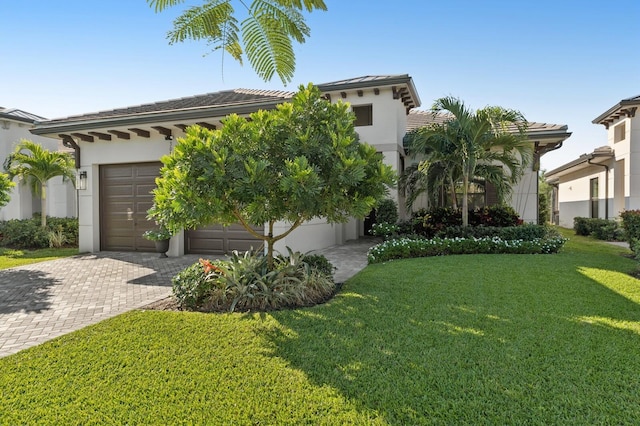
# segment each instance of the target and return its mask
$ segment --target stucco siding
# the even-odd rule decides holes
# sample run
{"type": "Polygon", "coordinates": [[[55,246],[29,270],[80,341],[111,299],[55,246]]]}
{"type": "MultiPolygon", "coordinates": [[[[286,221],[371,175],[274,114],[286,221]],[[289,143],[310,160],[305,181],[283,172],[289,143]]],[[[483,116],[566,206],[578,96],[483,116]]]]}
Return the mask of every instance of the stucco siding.
{"type": "Polygon", "coordinates": [[[569,228],[573,228],[573,221],[575,217],[589,217],[590,213],[590,205],[588,201],[577,201],[573,202],[561,202],[559,205],[560,209],[559,224],[562,227],[569,228]]]}

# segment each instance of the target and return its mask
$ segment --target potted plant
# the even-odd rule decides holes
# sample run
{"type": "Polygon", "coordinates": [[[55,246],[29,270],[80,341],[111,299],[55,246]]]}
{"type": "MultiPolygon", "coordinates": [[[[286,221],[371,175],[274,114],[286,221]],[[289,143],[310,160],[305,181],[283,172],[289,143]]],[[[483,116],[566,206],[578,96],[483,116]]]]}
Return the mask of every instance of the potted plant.
{"type": "Polygon", "coordinates": [[[156,252],[160,253],[160,257],[167,257],[166,253],[169,248],[169,242],[171,237],[171,233],[164,227],[160,227],[160,228],[148,230],[144,232],[143,237],[148,240],[155,242],[156,252]]]}

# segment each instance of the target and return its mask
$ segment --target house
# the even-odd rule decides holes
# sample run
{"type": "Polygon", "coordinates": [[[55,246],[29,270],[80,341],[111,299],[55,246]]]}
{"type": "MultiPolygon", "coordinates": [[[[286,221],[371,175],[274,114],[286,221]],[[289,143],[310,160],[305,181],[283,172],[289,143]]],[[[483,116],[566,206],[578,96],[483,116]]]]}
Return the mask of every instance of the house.
{"type": "Polygon", "coordinates": [[[617,219],[622,211],[640,209],[640,115],[636,114],[640,103],[640,95],[622,100],[594,119],[592,123],[603,125],[607,130],[607,144],[568,163],[546,173],[546,179],[554,187],[553,198],[554,223],[564,227],[573,227],[574,217],[617,219]]]}
{"type": "MultiPolygon", "coordinates": [[[[74,149],[82,188],[79,192],[80,251],[96,252],[103,250],[143,251],[152,250],[152,244],[142,238],[143,232],[155,226],[145,218],[153,200],[150,194],[161,166],[159,159],[172,151],[176,138],[184,135],[185,128],[194,123],[214,130],[228,113],[247,115],[260,109],[270,109],[292,97],[293,93],[279,91],[236,89],[65,118],[38,122],[32,132],[37,135],[61,140],[64,146],[74,149]]],[[[411,77],[405,74],[360,77],[317,85],[330,102],[348,101],[356,117],[355,126],[360,138],[376,148],[383,156],[384,162],[401,171],[405,165],[403,139],[413,115],[412,109],[420,106],[420,100],[411,77]]],[[[235,249],[242,250],[258,245],[255,239],[238,224],[227,227],[213,225],[183,232],[172,238],[169,254],[174,256],[186,253],[219,254],[235,249]]],[[[284,251],[286,246],[303,252],[331,246],[364,235],[364,221],[355,219],[345,224],[327,224],[325,220],[317,219],[304,224],[278,243],[276,250],[284,251]]],[[[568,135],[565,128],[554,129],[544,127],[534,141],[538,154],[559,146],[568,135]]],[[[533,201],[537,193],[537,178],[533,184],[527,183],[521,192],[534,191],[524,196],[522,212],[535,221],[537,203],[533,201]]],[[[395,190],[389,195],[403,205],[403,201],[395,190]]],[[[289,227],[283,223],[273,231],[278,234],[289,227]]],[[[258,232],[264,232],[263,227],[257,227],[258,232]]]]}
{"type": "MultiPolygon", "coordinates": [[[[538,223],[538,175],[540,163],[540,157],[546,153],[561,147],[564,141],[571,135],[566,125],[549,124],[545,123],[529,122],[527,127],[526,136],[533,146],[533,160],[527,167],[522,177],[512,190],[510,196],[505,202],[512,207],[526,223],[538,223]]],[[[447,116],[441,114],[435,115],[431,112],[412,110],[408,114],[407,132],[433,123],[442,123],[447,116]]],[[[488,186],[484,188],[477,188],[482,193],[476,194],[481,200],[481,206],[494,204],[498,201],[495,189],[488,186]]],[[[417,208],[426,207],[426,200],[423,198],[418,200],[417,208]]]]}
{"type": "MultiPolygon", "coordinates": [[[[42,117],[18,109],[0,108],[0,160],[2,164],[14,150],[16,145],[23,139],[28,139],[41,145],[48,150],[55,151],[59,149],[59,142],[45,137],[35,136],[29,132],[36,122],[46,120],[42,117]]],[[[57,177],[47,182],[47,211],[49,216],[62,217],[76,217],[76,197],[72,182],[63,182],[62,177],[57,177]]],[[[8,204],[0,209],[0,220],[21,219],[31,218],[34,213],[39,213],[41,209],[40,195],[32,194],[29,185],[19,183],[12,189],[11,200],[8,204]]]]}

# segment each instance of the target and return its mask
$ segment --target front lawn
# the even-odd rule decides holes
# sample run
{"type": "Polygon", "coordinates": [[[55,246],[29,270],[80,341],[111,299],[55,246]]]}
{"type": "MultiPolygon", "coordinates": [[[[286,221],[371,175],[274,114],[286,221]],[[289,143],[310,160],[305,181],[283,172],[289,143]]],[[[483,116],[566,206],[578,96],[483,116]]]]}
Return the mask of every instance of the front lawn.
{"type": "Polygon", "coordinates": [[[625,249],[573,235],[562,251],[554,255],[466,255],[399,260],[370,266],[345,284],[340,294],[327,304],[312,308],[257,314],[210,314],[177,312],[139,311],[122,315],[0,360],[0,424],[522,424],[635,424],[640,415],[640,281],[628,275],[638,263],[621,255],[625,249]]]}
{"type": "Polygon", "coordinates": [[[0,248],[0,269],[4,269],[29,264],[71,256],[78,254],[78,247],[73,247],[69,248],[54,248],[27,250],[28,249],[18,249],[0,248]]]}

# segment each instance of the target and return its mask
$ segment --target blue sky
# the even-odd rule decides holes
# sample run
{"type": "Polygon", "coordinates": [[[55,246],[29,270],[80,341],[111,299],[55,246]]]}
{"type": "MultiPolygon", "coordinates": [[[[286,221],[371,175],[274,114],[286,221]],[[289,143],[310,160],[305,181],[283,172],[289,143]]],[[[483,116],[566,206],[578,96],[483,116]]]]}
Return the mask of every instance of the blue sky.
{"type": "MultiPolygon", "coordinates": [[[[409,0],[396,2],[377,0],[326,0],[328,12],[315,12],[307,17],[312,33],[306,44],[297,47],[297,66],[294,81],[285,88],[294,91],[298,84],[320,83],[364,75],[411,74],[425,109],[437,98],[453,94],[475,109],[489,105],[499,105],[520,110],[530,121],[567,124],[573,134],[561,149],[543,156],[542,167],[549,170],[607,143],[605,129],[590,121],[623,98],[640,95],[640,31],[640,1],[621,2],[573,0],[537,1],[409,0]]],[[[52,118],[241,87],[247,88],[284,89],[281,81],[262,82],[248,65],[241,67],[226,57],[223,77],[220,53],[210,53],[205,43],[190,42],[169,46],[164,37],[179,9],[157,14],[142,0],[65,0],[56,2],[45,0],[1,1],[0,26],[0,106],[18,108],[52,118]]]]}

